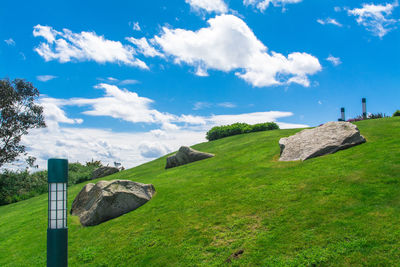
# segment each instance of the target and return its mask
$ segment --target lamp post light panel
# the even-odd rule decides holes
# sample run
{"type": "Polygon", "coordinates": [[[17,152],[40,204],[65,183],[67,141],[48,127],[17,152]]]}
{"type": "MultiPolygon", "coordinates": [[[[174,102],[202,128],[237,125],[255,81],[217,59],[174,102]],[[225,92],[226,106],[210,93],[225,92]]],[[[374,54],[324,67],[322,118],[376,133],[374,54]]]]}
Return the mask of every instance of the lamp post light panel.
{"type": "Polygon", "coordinates": [[[48,227],[50,229],[60,229],[67,228],[67,183],[49,183],[49,213],[48,220],[49,218],[48,227]]]}

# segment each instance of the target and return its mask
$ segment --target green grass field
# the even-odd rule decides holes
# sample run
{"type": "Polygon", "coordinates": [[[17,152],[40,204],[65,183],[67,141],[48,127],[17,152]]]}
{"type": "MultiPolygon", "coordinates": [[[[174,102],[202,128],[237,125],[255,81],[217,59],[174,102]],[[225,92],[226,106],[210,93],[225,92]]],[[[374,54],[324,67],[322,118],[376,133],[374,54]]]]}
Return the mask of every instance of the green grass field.
{"type": "MultiPolygon", "coordinates": [[[[367,143],[329,155],[301,162],[278,162],[279,154],[278,140],[300,130],[278,130],[239,135],[196,145],[194,149],[217,154],[214,158],[171,169],[165,170],[165,157],[105,178],[108,179],[125,179],[154,184],[157,193],[151,201],[134,211],[94,227],[82,227],[77,217],[69,217],[69,266],[290,266],[400,266],[400,117],[357,122],[358,126],[367,143]],[[226,263],[230,255],[242,248],[244,253],[226,263]]],[[[0,266],[45,266],[46,260],[47,198],[46,194],[22,202],[0,207],[0,266]]],[[[70,207],[73,200],[84,184],[69,187],[68,199],[70,207]]]]}

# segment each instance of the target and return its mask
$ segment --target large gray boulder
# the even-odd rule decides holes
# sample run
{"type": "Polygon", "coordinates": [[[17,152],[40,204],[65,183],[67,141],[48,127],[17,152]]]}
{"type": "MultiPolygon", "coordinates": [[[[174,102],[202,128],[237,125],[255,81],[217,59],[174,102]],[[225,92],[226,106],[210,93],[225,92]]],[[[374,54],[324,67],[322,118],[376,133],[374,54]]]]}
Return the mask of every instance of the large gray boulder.
{"type": "Polygon", "coordinates": [[[202,160],[208,158],[214,157],[214,155],[209,153],[206,153],[198,151],[186,146],[181,146],[177,153],[171,156],[167,157],[166,169],[176,167],[182,165],[183,165],[196,161],[202,160]]]}
{"type": "Polygon", "coordinates": [[[115,173],[119,172],[119,169],[114,167],[104,166],[103,166],[94,170],[92,174],[91,179],[95,179],[104,177],[115,173]]]}
{"type": "Polygon", "coordinates": [[[329,154],[366,142],[365,138],[361,135],[356,125],[348,122],[329,122],[321,126],[311,129],[306,129],[292,136],[285,138],[280,138],[279,143],[281,150],[280,161],[290,161],[305,160],[327,154],[329,154]]]}
{"type": "Polygon", "coordinates": [[[92,226],[117,217],[136,209],[150,200],[155,193],[155,187],[151,184],[144,184],[126,180],[113,180],[111,181],[100,181],[95,184],[92,183],[86,184],[76,197],[72,204],[71,213],[73,215],[79,216],[81,224],[85,226],[92,226]]]}

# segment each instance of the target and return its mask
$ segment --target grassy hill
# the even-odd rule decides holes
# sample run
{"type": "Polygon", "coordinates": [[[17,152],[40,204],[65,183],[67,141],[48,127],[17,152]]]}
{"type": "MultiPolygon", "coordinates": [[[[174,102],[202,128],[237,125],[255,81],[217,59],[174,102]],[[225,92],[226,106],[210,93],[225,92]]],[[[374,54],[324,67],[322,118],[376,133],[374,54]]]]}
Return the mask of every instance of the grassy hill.
{"type": "MultiPolygon", "coordinates": [[[[278,162],[279,154],[278,140],[300,130],[279,130],[239,135],[196,145],[195,149],[217,154],[214,158],[171,169],[165,170],[165,157],[108,177],[106,179],[129,179],[135,181],[154,184],[157,193],[152,200],[137,210],[94,227],[81,227],[77,217],[69,217],[69,266],[315,266],[400,266],[400,117],[356,122],[367,143],[333,154],[301,162],[278,162]],[[244,253],[231,259],[231,263],[226,262],[230,255],[242,248],[244,253]]],[[[0,266],[46,266],[47,194],[0,208],[0,266]]],[[[70,207],[73,200],[84,184],[69,187],[68,201],[70,207]]]]}

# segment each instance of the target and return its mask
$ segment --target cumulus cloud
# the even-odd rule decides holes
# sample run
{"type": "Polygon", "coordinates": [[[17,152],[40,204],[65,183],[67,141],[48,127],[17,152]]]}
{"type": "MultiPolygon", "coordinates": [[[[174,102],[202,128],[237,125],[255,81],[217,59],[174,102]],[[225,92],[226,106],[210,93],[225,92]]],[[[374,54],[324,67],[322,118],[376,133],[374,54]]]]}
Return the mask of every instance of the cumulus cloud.
{"type": "Polygon", "coordinates": [[[247,6],[251,5],[252,6],[256,7],[258,9],[262,12],[266,10],[270,4],[271,4],[276,7],[277,6],[283,6],[287,4],[294,4],[299,3],[303,0],[243,0],[243,4],[247,6]]]}
{"type": "Polygon", "coordinates": [[[15,41],[11,38],[4,40],[5,43],[10,46],[15,46],[15,41]]]}
{"type": "Polygon", "coordinates": [[[336,66],[340,65],[342,63],[340,58],[339,57],[335,57],[331,55],[330,55],[325,59],[330,62],[335,66],[336,66]]]}
{"type": "Polygon", "coordinates": [[[150,104],[154,101],[145,97],[140,97],[137,93],[129,91],[125,89],[121,89],[114,85],[102,83],[95,87],[105,91],[105,96],[98,98],[91,99],[83,98],[76,98],[68,100],[69,105],[88,106],[91,108],[83,112],[84,114],[94,116],[109,116],[118,119],[122,119],[129,122],[136,123],[167,123],[171,120],[173,116],[169,114],[160,112],[150,108],[150,104]]]}
{"type": "Polygon", "coordinates": [[[296,83],[306,86],[310,84],[308,76],[313,74],[321,70],[321,66],[317,58],[307,53],[293,52],[287,56],[271,51],[270,53],[267,48],[254,34],[244,21],[237,17],[232,15],[220,15],[208,20],[209,27],[203,28],[197,31],[193,31],[182,29],[170,29],[164,26],[161,36],[154,36],[154,42],[161,47],[165,54],[171,56],[176,64],[181,64],[182,62],[194,67],[203,75],[209,68],[226,72],[235,71],[236,75],[252,85],[258,87],[296,83]]]}
{"type": "Polygon", "coordinates": [[[57,78],[57,76],[51,75],[38,75],[40,76],[36,76],[37,80],[44,82],[50,81],[51,80],[57,78]]]}
{"type": "Polygon", "coordinates": [[[225,13],[229,10],[226,4],[223,0],[185,0],[185,2],[189,4],[195,11],[204,10],[207,12],[225,13]]]}
{"type": "Polygon", "coordinates": [[[44,98],[41,98],[39,103],[43,108],[43,114],[44,114],[47,127],[51,129],[58,129],[59,127],[59,123],[74,124],[80,124],[84,121],[81,119],[76,119],[68,118],[65,113],[62,107],[67,105],[70,104],[66,100],[47,97],[42,97],[44,98]]]}
{"type": "Polygon", "coordinates": [[[362,4],[362,8],[348,9],[347,11],[349,16],[355,16],[358,24],[363,26],[374,35],[381,38],[385,35],[392,30],[396,28],[396,24],[400,21],[390,17],[394,9],[399,6],[397,1],[392,4],[381,5],[369,4],[362,4]]]}
{"type": "Polygon", "coordinates": [[[141,155],[146,158],[157,158],[169,153],[171,151],[166,145],[159,142],[151,142],[145,141],[147,142],[143,142],[138,146],[141,155]]]}
{"type": "Polygon", "coordinates": [[[340,27],[344,26],[336,20],[331,18],[327,18],[325,19],[317,19],[317,22],[322,25],[330,24],[333,25],[340,27]]]}
{"type": "Polygon", "coordinates": [[[98,63],[119,63],[137,67],[144,69],[148,69],[148,66],[142,61],[134,57],[135,51],[131,46],[121,44],[119,41],[114,41],[105,39],[104,36],[99,36],[93,32],[88,32],[74,33],[66,28],[61,32],[55,30],[50,26],[34,25],[33,35],[36,37],[43,37],[46,41],[39,44],[34,50],[47,61],[56,60],[62,63],[69,62],[74,60],[79,61],[94,61],[98,63]]]}

